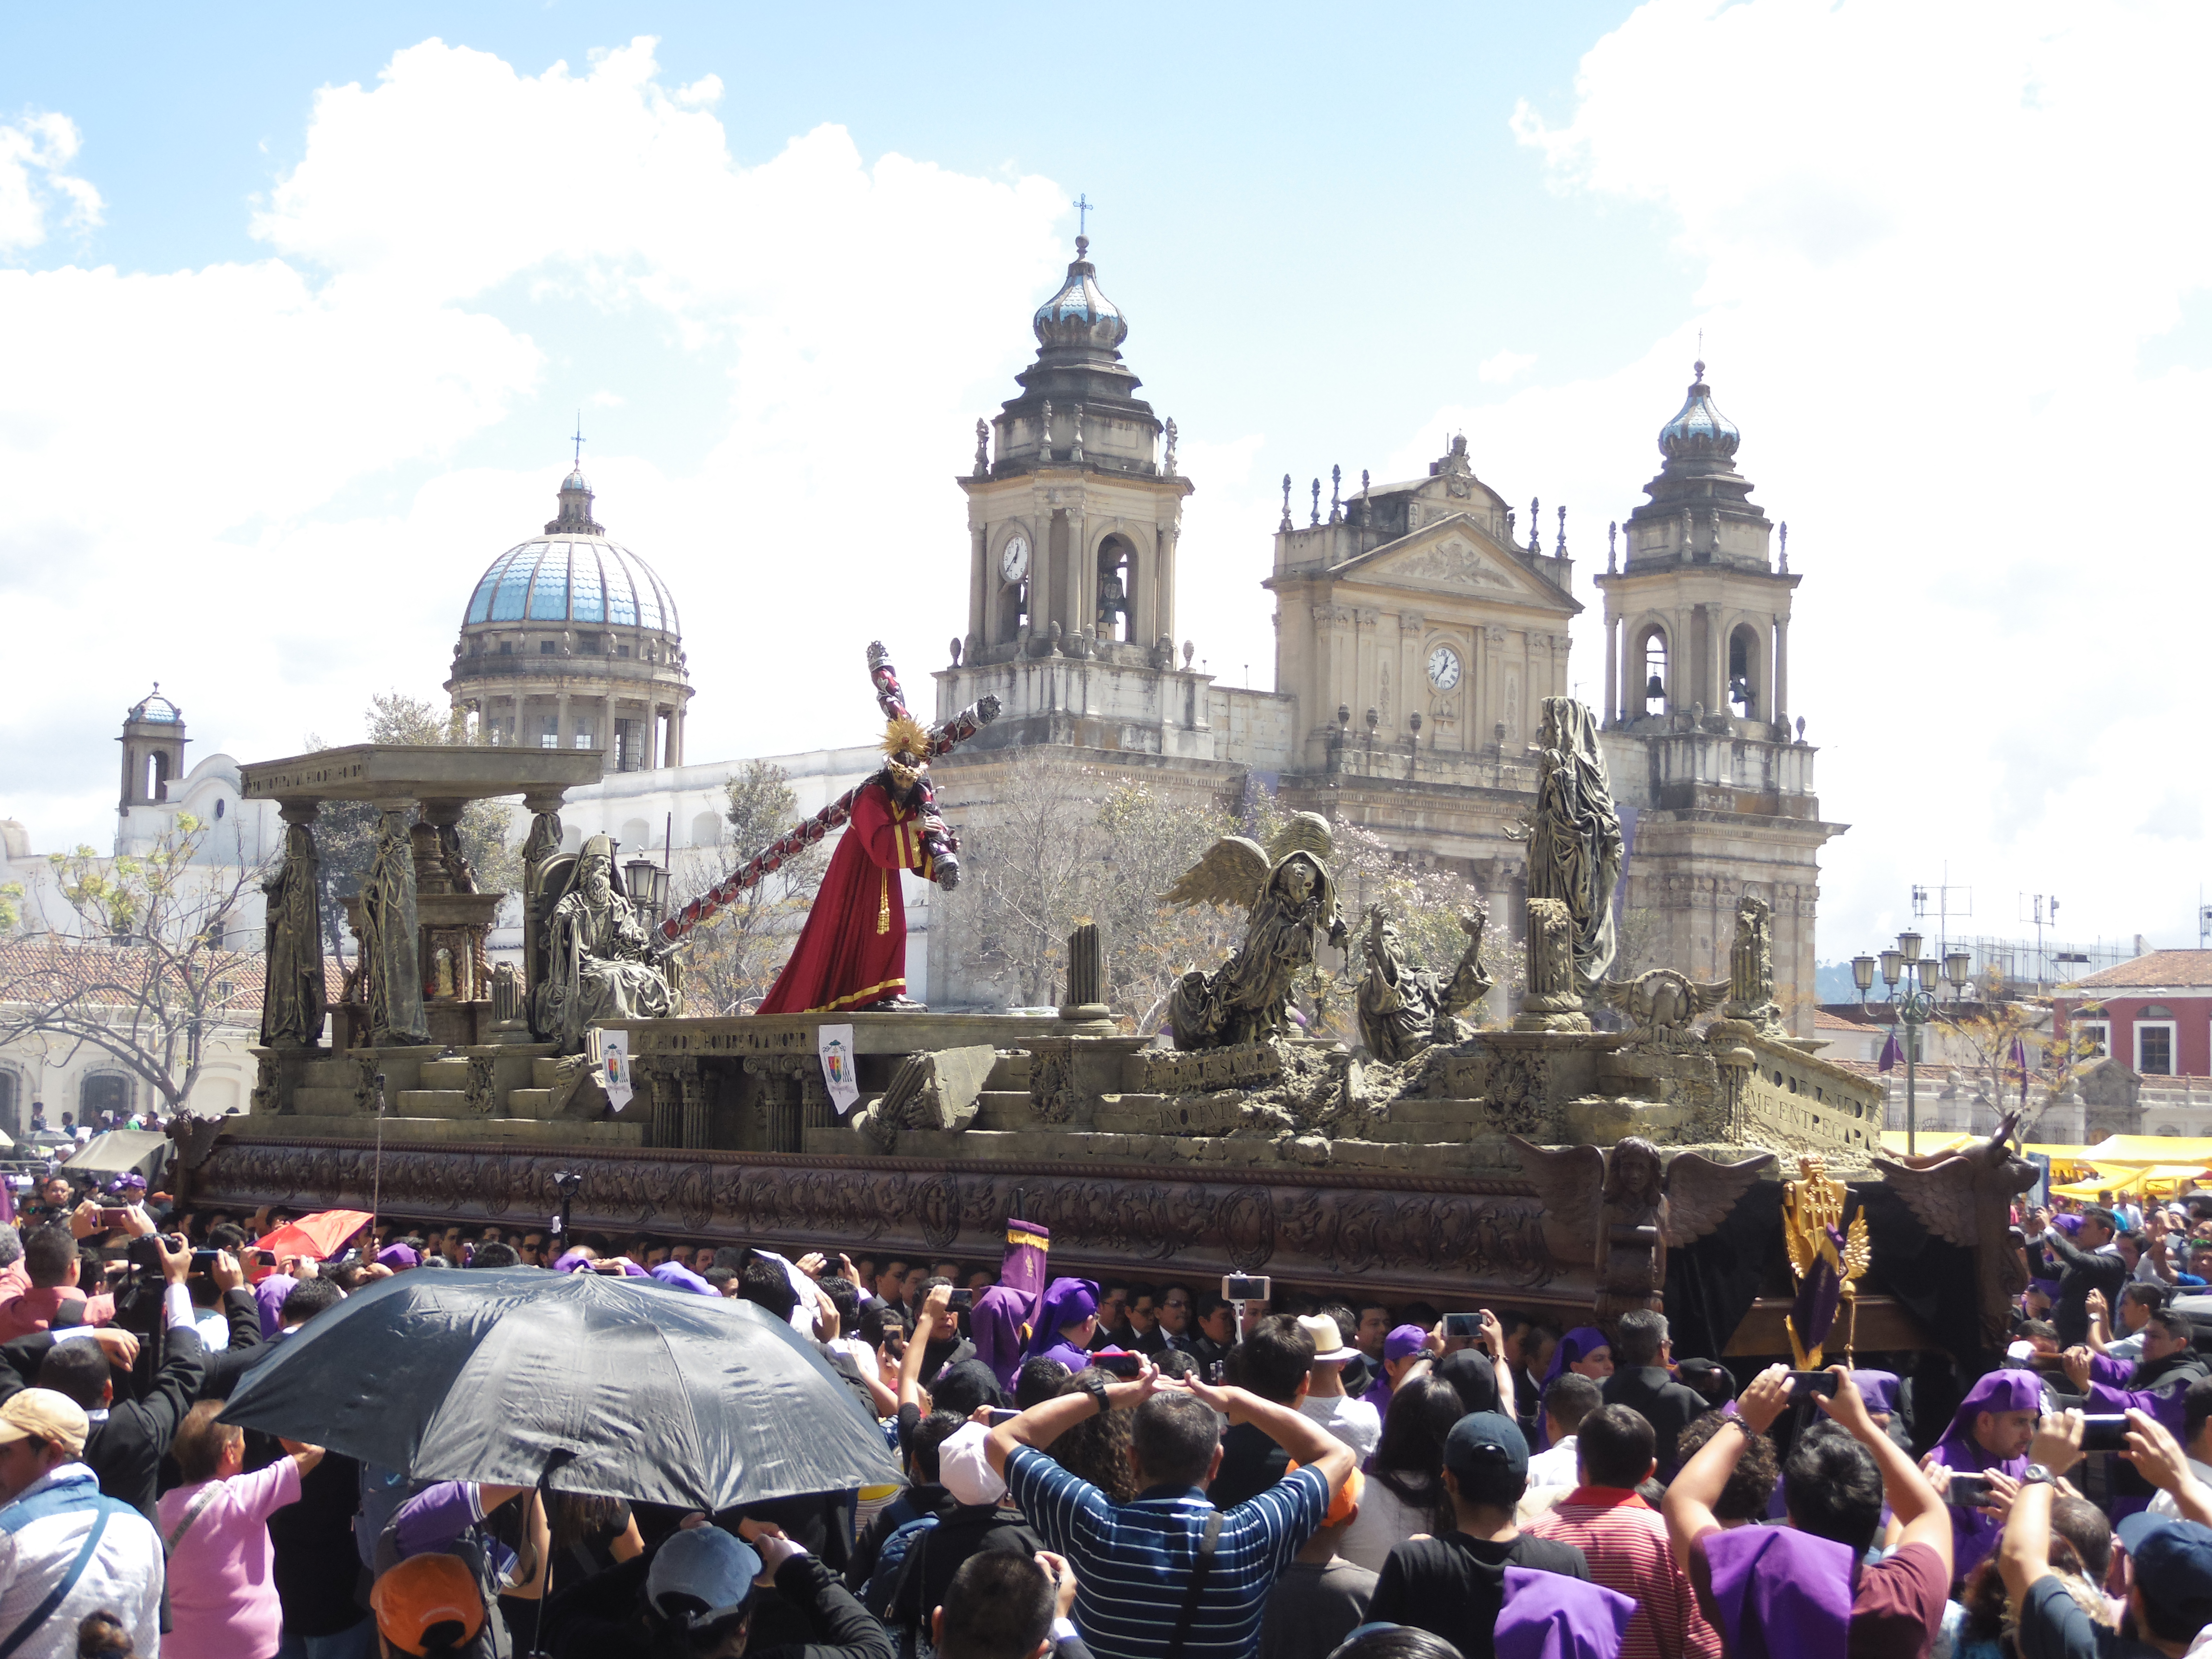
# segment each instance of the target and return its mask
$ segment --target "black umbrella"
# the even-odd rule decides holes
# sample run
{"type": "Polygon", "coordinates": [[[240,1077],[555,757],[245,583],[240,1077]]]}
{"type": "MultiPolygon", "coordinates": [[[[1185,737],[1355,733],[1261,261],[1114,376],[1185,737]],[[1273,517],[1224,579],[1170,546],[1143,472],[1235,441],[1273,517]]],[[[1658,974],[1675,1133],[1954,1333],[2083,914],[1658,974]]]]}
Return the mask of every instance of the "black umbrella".
{"type": "Polygon", "coordinates": [[[407,1271],[375,1285],[308,1323],[241,1382],[222,1418],[427,1480],[464,1480],[529,1487],[573,1454],[551,1484],[559,1490],[714,1511],[771,1498],[901,1481],[879,1427],[811,1345],[755,1304],[678,1291],[643,1279],[520,1270],[407,1271]]]}

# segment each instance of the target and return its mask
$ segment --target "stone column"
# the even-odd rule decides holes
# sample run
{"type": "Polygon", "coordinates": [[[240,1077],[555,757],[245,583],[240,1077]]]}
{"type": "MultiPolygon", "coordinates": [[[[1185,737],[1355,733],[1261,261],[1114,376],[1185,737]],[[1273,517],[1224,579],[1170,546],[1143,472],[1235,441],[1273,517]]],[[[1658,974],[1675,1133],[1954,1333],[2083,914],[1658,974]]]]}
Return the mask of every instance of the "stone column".
{"type": "Polygon", "coordinates": [[[687,1149],[705,1149],[710,1143],[708,1083],[696,1059],[682,1062],[678,1073],[682,1104],[681,1145],[687,1149]]]}
{"type": "Polygon", "coordinates": [[[1619,617],[1608,617],[1606,620],[1605,698],[1603,723],[1611,724],[1619,720],[1623,714],[1620,694],[1621,630],[1619,617]]]}
{"type": "Polygon", "coordinates": [[[1158,526],[1158,547],[1154,582],[1155,611],[1152,625],[1153,641],[1161,636],[1175,636],[1176,566],[1179,539],[1179,525],[1173,521],[1158,526]]]}
{"type": "Polygon", "coordinates": [[[563,750],[571,746],[569,693],[565,684],[557,694],[556,720],[556,742],[553,746],[557,750],[563,750]]]}
{"type": "Polygon", "coordinates": [[[1771,718],[1778,723],[1785,722],[1788,706],[1788,631],[1790,618],[1787,612],[1772,616],[1774,661],[1771,680],[1771,718]]]}
{"type": "Polygon", "coordinates": [[[362,891],[372,960],[365,965],[369,976],[370,1044],[378,1048],[424,1044],[430,1041],[419,971],[419,932],[416,898],[415,860],[408,814],[412,802],[382,802],[373,870],[362,891]]]}
{"type": "Polygon", "coordinates": [[[678,767],[684,764],[684,738],[686,708],[685,701],[679,697],[672,706],[671,714],[669,766],[678,767]]]}
{"type": "Polygon", "coordinates": [[[1706,606],[1709,659],[1706,679],[1710,695],[1707,700],[1707,712],[1726,714],[1728,710],[1728,664],[1729,647],[1725,611],[1717,602],[1706,606]]]}
{"type": "Polygon", "coordinates": [[[539,1030],[538,993],[542,979],[539,902],[541,872],[544,862],[562,849],[562,827],[558,814],[565,791],[556,788],[548,793],[524,795],[525,808],[534,815],[523,849],[524,1013],[534,1035],[543,1037],[550,1034],[539,1030]]]}

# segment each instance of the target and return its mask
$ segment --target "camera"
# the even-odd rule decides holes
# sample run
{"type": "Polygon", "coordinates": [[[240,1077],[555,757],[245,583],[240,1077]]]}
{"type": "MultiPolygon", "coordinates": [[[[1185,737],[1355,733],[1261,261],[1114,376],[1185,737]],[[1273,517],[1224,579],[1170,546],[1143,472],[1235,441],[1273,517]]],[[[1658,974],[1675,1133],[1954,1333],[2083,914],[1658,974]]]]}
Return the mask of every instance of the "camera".
{"type": "Polygon", "coordinates": [[[1954,1474],[1949,1480],[1946,1500],[1950,1506],[1960,1508],[1980,1508],[1990,1501],[1990,1484],[1986,1474],[1954,1474]]]}
{"type": "Polygon", "coordinates": [[[1448,1338],[1474,1338],[1481,1334],[1481,1316],[1480,1312],[1462,1312],[1445,1314],[1443,1322],[1444,1334],[1448,1338]]]}
{"type": "Polygon", "coordinates": [[[1794,1398],[1817,1394],[1833,1399],[1837,1392],[1838,1380],[1827,1370],[1793,1370],[1787,1373],[1794,1398]]]}
{"type": "Polygon", "coordinates": [[[972,1311],[974,1293],[971,1289],[962,1288],[950,1291],[949,1309],[955,1312],[972,1311]]]}
{"type": "Polygon", "coordinates": [[[2129,1423],[2124,1414],[2088,1414],[2084,1416],[2081,1447],[2085,1452],[2111,1453],[2126,1449],[2129,1423]]]}
{"type": "Polygon", "coordinates": [[[1269,1300],[1271,1296],[1271,1277],[1267,1275],[1231,1275],[1223,1277],[1221,1295],[1224,1300],[1233,1303],[1263,1302],[1269,1300]]]}

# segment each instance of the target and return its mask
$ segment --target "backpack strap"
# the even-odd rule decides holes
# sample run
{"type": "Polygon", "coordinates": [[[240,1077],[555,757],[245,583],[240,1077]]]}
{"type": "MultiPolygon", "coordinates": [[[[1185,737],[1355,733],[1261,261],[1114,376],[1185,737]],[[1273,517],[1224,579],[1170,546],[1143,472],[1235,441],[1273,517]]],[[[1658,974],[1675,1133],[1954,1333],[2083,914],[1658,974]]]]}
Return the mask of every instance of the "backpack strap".
{"type": "Polygon", "coordinates": [[[123,1506],[110,1500],[100,1500],[93,1506],[94,1521],[80,1549],[64,1577],[0,1644],[0,1659],[8,1659],[46,1623],[76,1587],[94,1554],[111,1516],[123,1506]]]}
{"type": "Polygon", "coordinates": [[[1167,1659],[1181,1659],[1194,1624],[1200,1598],[1212,1571],[1223,1520],[1221,1513],[1216,1510],[1208,1514],[1200,1536],[1191,1574],[1179,1613],[1174,1633],[1166,1650],[1167,1659]]]}
{"type": "Polygon", "coordinates": [[[165,1559],[171,1556],[182,1540],[221,1494],[222,1483],[217,1480],[209,1481],[192,1502],[177,1525],[162,1540],[165,1559]]]}

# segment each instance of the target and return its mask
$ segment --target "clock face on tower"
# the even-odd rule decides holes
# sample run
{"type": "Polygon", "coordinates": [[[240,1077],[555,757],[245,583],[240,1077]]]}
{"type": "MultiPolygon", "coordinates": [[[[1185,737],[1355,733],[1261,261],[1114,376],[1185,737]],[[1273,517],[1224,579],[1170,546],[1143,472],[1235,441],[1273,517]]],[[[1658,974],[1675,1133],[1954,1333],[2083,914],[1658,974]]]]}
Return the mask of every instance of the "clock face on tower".
{"type": "Polygon", "coordinates": [[[1449,691],[1456,686],[1461,678],[1462,666],[1459,657],[1450,647],[1440,644],[1432,650],[1427,659],[1427,677],[1431,685],[1439,691],[1449,691]]]}
{"type": "Polygon", "coordinates": [[[1002,549],[1000,562],[1002,577],[1010,584],[1023,580],[1029,570],[1030,550],[1025,537],[1018,533],[1008,539],[1002,549]]]}

